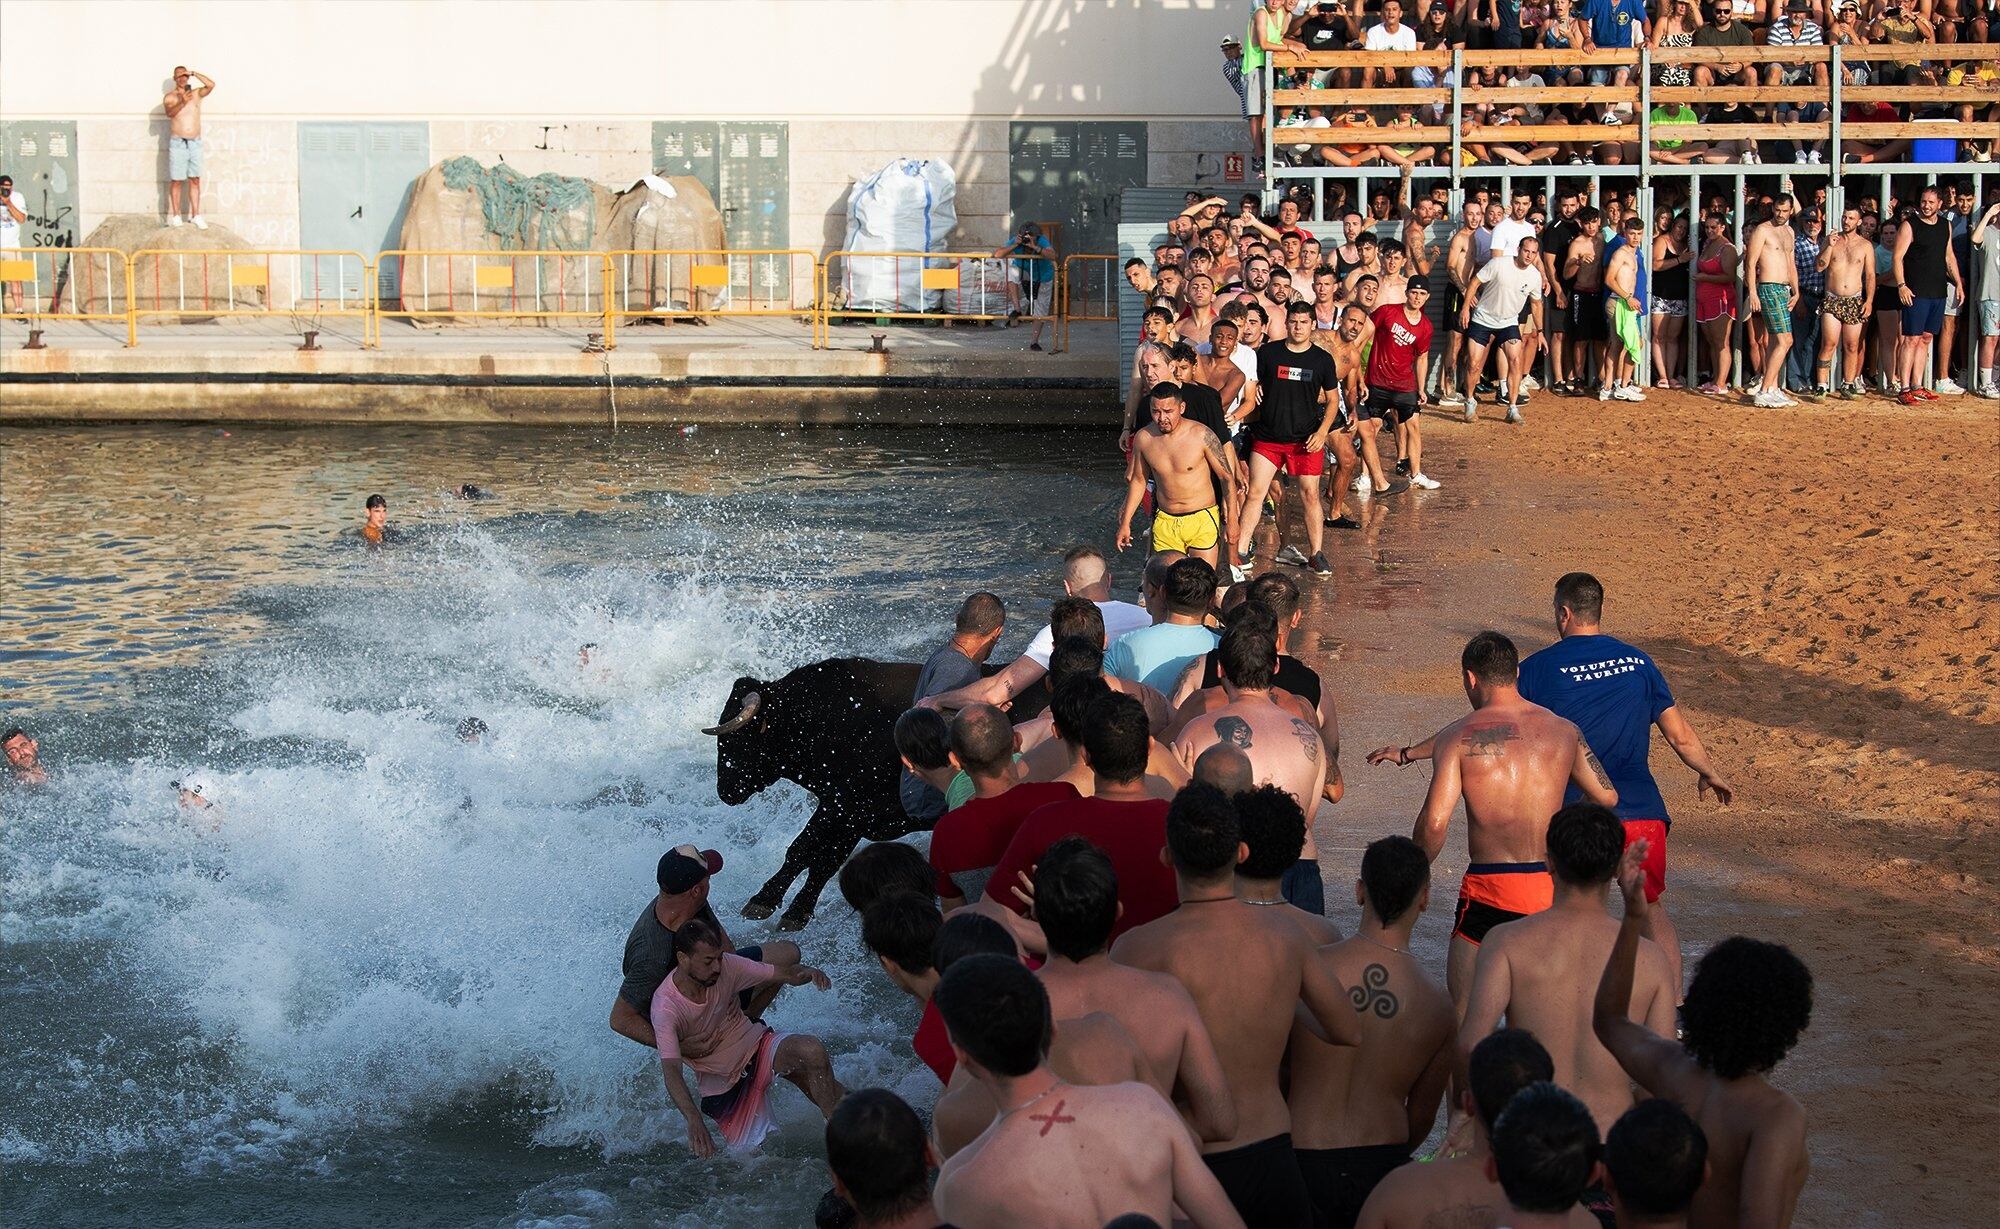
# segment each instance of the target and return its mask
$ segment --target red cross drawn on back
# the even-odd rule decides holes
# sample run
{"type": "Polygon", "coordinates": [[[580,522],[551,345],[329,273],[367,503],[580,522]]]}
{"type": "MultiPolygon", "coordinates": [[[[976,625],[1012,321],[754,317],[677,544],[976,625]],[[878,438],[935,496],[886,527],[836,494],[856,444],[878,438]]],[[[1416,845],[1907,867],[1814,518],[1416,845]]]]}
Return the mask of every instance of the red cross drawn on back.
{"type": "Polygon", "coordinates": [[[1066,1102],[1059,1099],[1054,1108],[1046,1115],[1030,1115],[1030,1120],[1039,1121],[1043,1124],[1038,1137],[1046,1137],[1054,1126],[1060,1123],[1072,1123],[1077,1120],[1072,1116],[1063,1116],[1062,1111],[1066,1102]]]}

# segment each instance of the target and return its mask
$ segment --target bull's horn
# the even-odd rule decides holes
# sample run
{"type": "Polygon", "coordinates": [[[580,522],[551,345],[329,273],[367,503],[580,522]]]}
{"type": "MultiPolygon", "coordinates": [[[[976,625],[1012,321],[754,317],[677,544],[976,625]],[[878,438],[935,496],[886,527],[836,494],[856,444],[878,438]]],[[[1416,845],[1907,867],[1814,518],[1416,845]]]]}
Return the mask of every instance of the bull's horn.
{"type": "Polygon", "coordinates": [[[735,733],[741,729],[754,718],[761,703],[760,693],[753,691],[745,695],[736,715],[720,725],[704,728],[703,733],[712,736],[735,733]]]}

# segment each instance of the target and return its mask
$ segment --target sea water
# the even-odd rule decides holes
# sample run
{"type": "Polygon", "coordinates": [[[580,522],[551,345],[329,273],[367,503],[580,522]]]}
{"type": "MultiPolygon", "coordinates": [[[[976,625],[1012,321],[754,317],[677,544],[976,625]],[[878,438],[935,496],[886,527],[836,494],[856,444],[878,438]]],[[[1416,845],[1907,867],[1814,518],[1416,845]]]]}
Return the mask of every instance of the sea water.
{"type": "MultiPolygon", "coordinates": [[[[724,851],[714,902],[739,943],[773,933],[736,915],[809,814],[811,800],[787,783],[736,809],[716,800],[711,724],[738,674],[768,678],[832,653],[915,660],[943,641],[962,596],[989,587],[1009,603],[1008,651],[1045,619],[1068,545],[1108,539],[1123,485],[1108,436],[956,431],[326,431],[102,426],[0,430],[0,724],[36,734],[51,783],[0,789],[0,1204],[9,1223],[80,1225],[802,1225],[826,1185],[817,1111],[786,1085],[775,1092],[780,1128],[759,1155],[693,1158],[652,1054],[607,1029],[626,931],[650,897],[658,854],[684,840],[724,851]],[[370,550],[355,533],[366,494],[390,499],[390,543],[370,550]],[[195,818],[179,809],[171,783],[198,773],[217,809],[195,818]],[[481,717],[492,737],[472,746],[454,737],[461,717],[481,717]],[[493,498],[454,499],[464,481],[493,498]]],[[[770,1020],[824,1037],[843,1083],[892,1087],[926,1110],[938,1090],[906,1045],[917,1014],[860,948],[854,916],[830,889],[800,943],[834,977],[832,991],[786,990],[770,1020]]],[[[1135,585],[1137,558],[1119,566],[1121,590],[1135,585]]]]}

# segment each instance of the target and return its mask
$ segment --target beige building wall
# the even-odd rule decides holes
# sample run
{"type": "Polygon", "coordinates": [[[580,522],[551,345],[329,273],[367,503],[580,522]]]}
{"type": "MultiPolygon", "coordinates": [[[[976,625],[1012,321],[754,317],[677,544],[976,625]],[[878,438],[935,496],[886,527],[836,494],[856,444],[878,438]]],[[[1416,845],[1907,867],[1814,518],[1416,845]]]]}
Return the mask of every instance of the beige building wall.
{"type": "Polygon", "coordinates": [[[1153,182],[1221,182],[1223,154],[1248,148],[1235,97],[1221,77],[1217,41],[1245,24],[1248,0],[437,0],[371,5],[354,0],[0,0],[0,117],[77,120],[81,232],[115,212],[164,212],[165,118],[159,102],[176,62],[210,73],[219,87],[206,106],[206,212],[261,247],[299,244],[297,122],[351,119],[428,121],[433,162],[463,154],[523,170],[587,176],[618,190],[649,170],[653,120],[780,119],[789,122],[792,243],[827,250],[841,241],[844,195],[853,181],[898,156],[946,159],[959,176],[960,247],[998,244],[1008,223],[1009,121],[1016,119],[1146,119],[1153,182]],[[77,47],[88,34],[90,71],[48,47],[77,47]]]}

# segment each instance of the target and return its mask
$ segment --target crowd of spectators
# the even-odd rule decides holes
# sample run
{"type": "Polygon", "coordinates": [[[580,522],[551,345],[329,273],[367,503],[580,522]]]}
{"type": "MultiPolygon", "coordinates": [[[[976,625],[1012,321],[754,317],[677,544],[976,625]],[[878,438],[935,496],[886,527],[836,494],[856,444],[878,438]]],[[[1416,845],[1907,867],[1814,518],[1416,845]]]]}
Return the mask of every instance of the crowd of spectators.
{"type": "MultiPolygon", "coordinates": [[[[1147,342],[1185,345],[1224,398],[1247,397],[1249,406],[1229,406],[1231,423],[1251,416],[1257,391],[1238,389],[1208,356],[1255,350],[1282,336],[1285,317],[1295,302],[1310,306],[1314,341],[1338,353],[1344,314],[1360,308],[1362,334],[1380,308],[1402,302],[1410,279],[1427,279],[1438,333],[1425,394],[1428,404],[1471,412],[1476,394],[1516,411],[1528,392],[1546,386],[1559,393],[1643,399],[1631,378],[1611,373],[1604,274],[1622,245],[1644,248],[1628,298],[1638,318],[1632,360],[1649,359],[1652,387],[1723,395],[1754,384],[1771,362],[1776,374],[1758,394],[1855,397],[1875,393],[1911,402],[1968,391],[2000,398],[1995,362],[2000,325],[2000,183],[1981,200],[1968,179],[1925,188],[1909,179],[1889,181],[1886,200],[1873,179],[1852,181],[1841,217],[1830,214],[1828,187],[1798,178],[1796,198],[1773,176],[1750,184],[1741,201],[1697,178],[1656,182],[1652,218],[1642,217],[1635,183],[1557,179],[1553,200],[1537,181],[1512,193],[1470,185],[1457,212],[1442,181],[1414,194],[1408,182],[1349,204],[1338,180],[1333,222],[1304,222],[1314,188],[1296,181],[1266,217],[1254,192],[1233,201],[1191,193],[1148,260],[1132,257],[1123,268],[1128,285],[1142,297],[1147,342]],[[1513,366],[1526,377],[1510,385],[1464,366],[1472,351],[1460,313],[1483,268],[1513,255],[1522,234],[1538,242],[1535,311],[1523,312],[1513,366]],[[1759,230],[1793,254],[1788,278],[1752,262],[1750,247],[1759,230]],[[1766,307],[1761,287],[1778,281],[1789,285],[1781,313],[1766,307]]],[[[1140,420],[1136,378],[1127,423],[1140,420]]]]}
{"type": "MultiPolygon", "coordinates": [[[[1266,67],[1274,51],[1593,51],[1650,46],[1657,53],[1684,48],[1986,44],[2000,38],[2000,6],[1964,0],[1650,0],[1395,0],[1258,0],[1244,35],[1223,41],[1224,73],[1242,98],[1255,152],[1263,153],[1266,67]]],[[[1616,102],[1548,102],[1536,94],[1551,87],[1634,85],[1635,68],[1616,66],[1539,67],[1501,64],[1465,68],[1462,86],[1521,91],[1521,99],[1470,103],[1454,119],[1449,101],[1363,106],[1281,106],[1274,110],[1273,151],[1282,167],[1408,167],[1449,163],[1450,141],[1392,138],[1382,129],[1490,128],[1516,124],[1578,128],[1577,139],[1460,140],[1462,165],[1628,165],[1638,160],[1638,97],[1616,102]],[[1283,129],[1359,129],[1352,143],[1289,140],[1283,129]]],[[[1832,151],[1811,132],[1791,141],[1677,139],[1658,130],[1674,124],[1825,123],[1832,98],[1826,62],[1795,63],[1719,64],[1655,63],[1652,84],[1661,87],[1821,87],[1827,102],[1662,102],[1651,109],[1655,161],[1678,164],[1775,161],[1822,164],[1832,151]]],[[[1841,65],[1842,85],[1971,86],[1996,91],[1992,102],[1853,102],[1842,106],[1844,123],[1893,123],[1912,120],[2000,121],[2000,64],[1994,60],[1929,60],[1913,49],[1908,60],[1855,60],[1841,65]]],[[[1356,67],[1275,69],[1269,87],[1276,89],[1442,88],[1451,85],[1449,68],[1361,65],[1356,67]]],[[[1855,164],[1909,161],[1909,139],[1880,141],[1843,140],[1843,158],[1855,164]]],[[[1969,161],[1992,161],[1993,140],[1967,140],[1962,151],[1969,161]]]]}

